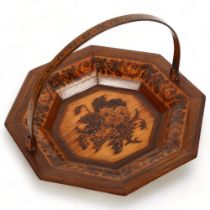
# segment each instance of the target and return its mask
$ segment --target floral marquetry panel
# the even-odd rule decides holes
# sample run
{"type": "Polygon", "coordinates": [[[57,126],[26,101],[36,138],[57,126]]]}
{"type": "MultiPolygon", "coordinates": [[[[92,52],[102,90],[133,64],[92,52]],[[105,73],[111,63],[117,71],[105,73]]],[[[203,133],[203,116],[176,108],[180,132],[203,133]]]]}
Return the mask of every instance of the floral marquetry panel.
{"type": "Polygon", "coordinates": [[[92,88],[87,94],[83,97],[76,97],[66,101],[62,106],[60,110],[59,116],[62,116],[55,121],[54,132],[58,131],[58,135],[61,141],[63,141],[71,152],[83,158],[113,162],[118,161],[130,155],[147,147],[151,139],[154,128],[155,120],[151,108],[146,107],[140,96],[135,96],[133,91],[129,91],[102,87],[92,88]]]}

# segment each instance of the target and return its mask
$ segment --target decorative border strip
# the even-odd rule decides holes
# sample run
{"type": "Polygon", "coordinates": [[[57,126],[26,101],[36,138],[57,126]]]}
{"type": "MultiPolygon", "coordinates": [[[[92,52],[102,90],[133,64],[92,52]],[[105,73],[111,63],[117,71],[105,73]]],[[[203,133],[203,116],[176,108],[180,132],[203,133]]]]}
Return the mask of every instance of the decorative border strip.
{"type": "MultiPolygon", "coordinates": [[[[161,148],[156,149],[149,152],[144,157],[140,157],[116,170],[106,168],[97,166],[83,164],[81,163],[73,163],[69,161],[63,161],[63,159],[57,160],[55,157],[58,152],[57,150],[53,150],[53,143],[49,141],[50,147],[47,146],[48,142],[39,143],[39,146],[45,147],[45,153],[49,153],[48,158],[51,164],[63,169],[73,169],[80,173],[114,179],[119,179],[119,175],[122,179],[126,179],[136,174],[153,163],[161,160],[169,154],[178,150],[181,146],[184,128],[187,116],[187,110],[189,105],[188,98],[175,84],[162,73],[157,68],[155,65],[148,63],[133,61],[122,59],[116,59],[99,56],[95,56],[76,63],[62,70],[55,72],[49,81],[49,85],[57,91],[73,81],[77,81],[82,77],[94,71],[97,71],[99,75],[130,80],[135,80],[139,81],[146,86],[149,90],[155,94],[158,98],[169,110],[169,114],[167,126],[167,131],[164,139],[165,145],[161,148]]],[[[50,109],[50,104],[51,98],[46,98],[46,86],[45,89],[41,94],[36,107],[34,122],[36,130],[43,126],[45,118],[50,109]]],[[[37,139],[40,139],[38,134],[37,139]]]]}

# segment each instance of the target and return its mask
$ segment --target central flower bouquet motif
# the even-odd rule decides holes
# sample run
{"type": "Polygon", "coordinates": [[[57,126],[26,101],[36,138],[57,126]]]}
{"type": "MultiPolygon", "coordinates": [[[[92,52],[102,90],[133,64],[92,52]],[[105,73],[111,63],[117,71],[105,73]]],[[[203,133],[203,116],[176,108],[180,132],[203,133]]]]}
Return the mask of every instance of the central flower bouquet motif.
{"type": "Polygon", "coordinates": [[[81,113],[81,109],[85,109],[87,113],[79,119],[80,127],[76,126],[76,129],[79,134],[77,138],[79,144],[83,150],[87,149],[91,143],[96,153],[101,149],[102,145],[108,142],[108,146],[110,146],[114,153],[117,154],[121,152],[123,148],[123,146],[132,143],[141,143],[142,141],[136,137],[133,137],[133,133],[135,128],[142,130],[146,129],[147,125],[146,121],[140,117],[140,113],[136,108],[134,113],[132,117],[128,109],[126,102],[120,99],[112,99],[107,101],[104,95],[97,98],[92,102],[92,106],[95,112],[90,111],[87,106],[83,105],[77,106],[74,111],[76,116],[81,113]]]}

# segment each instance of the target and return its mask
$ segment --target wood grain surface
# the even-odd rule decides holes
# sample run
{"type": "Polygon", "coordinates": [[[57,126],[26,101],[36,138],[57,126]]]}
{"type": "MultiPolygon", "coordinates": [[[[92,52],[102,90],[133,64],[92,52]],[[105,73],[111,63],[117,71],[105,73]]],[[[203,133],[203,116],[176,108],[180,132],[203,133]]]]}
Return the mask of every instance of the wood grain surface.
{"type": "Polygon", "coordinates": [[[26,149],[25,138],[28,133],[27,127],[28,105],[31,92],[44,67],[40,67],[30,72],[23,85],[8,116],[5,124],[12,136],[40,179],[123,195],[130,193],[162,175],[196,157],[198,148],[205,97],[198,89],[180,73],[179,82],[171,81],[168,69],[172,66],[161,56],[154,54],[94,46],[72,53],[56,70],[51,79],[43,89],[37,102],[34,118],[34,131],[37,142],[37,150],[31,153],[26,149]],[[90,89],[64,99],[59,94],[67,85],[80,80],[84,75],[96,71],[96,75],[119,80],[140,82],[139,90],[130,90],[120,87],[108,87],[98,84],[90,89]],[[102,138],[87,139],[87,143],[79,142],[84,140],[87,135],[94,137],[102,134],[102,138]],[[126,129],[133,132],[120,132],[126,129]],[[98,143],[97,139],[106,140],[98,143]],[[117,117],[113,120],[113,115],[117,117]]]}
{"type": "Polygon", "coordinates": [[[78,155],[90,159],[102,160],[112,162],[118,161],[135,152],[144,148],[148,145],[153,127],[154,122],[154,118],[151,113],[140,100],[139,98],[122,91],[110,90],[106,90],[102,87],[98,90],[92,91],[87,95],[73,102],[69,101],[62,115],[63,115],[60,123],[59,130],[60,135],[71,150],[78,155]],[[92,104],[97,100],[103,98],[107,102],[101,109],[97,111],[92,104]],[[115,106],[107,103],[111,102],[114,102],[114,100],[122,101],[124,105],[115,106]],[[75,114],[76,108],[81,108],[81,109],[79,114],[75,114]],[[86,142],[83,147],[81,142],[86,142]],[[94,148],[94,141],[96,146],[94,148]],[[81,122],[83,119],[85,122],[81,122]]]}

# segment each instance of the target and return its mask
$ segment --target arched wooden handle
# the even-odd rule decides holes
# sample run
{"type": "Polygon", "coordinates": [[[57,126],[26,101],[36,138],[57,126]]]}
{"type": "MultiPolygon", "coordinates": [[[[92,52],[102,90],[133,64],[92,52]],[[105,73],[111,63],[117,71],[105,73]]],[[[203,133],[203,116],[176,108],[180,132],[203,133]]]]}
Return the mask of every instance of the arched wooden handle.
{"type": "Polygon", "coordinates": [[[148,21],[157,22],[162,24],[168,27],[171,31],[173,37],[174,47],[174,52],[172,64],[170,71],[170,76],[172,81],[177,81],[179,72],[180,52],[180,46],[178,37],[176,33],[171,26],[170,26],[161,19],[154,16],[149,15],[145,14],[133,14],[131,15],[127,15],[114,18],[101,23],[91,28],[79,36],[71,42],[59,53],[57,55],[47,66],[43,71],[39,81],[35,85],[34,91],[32,91],[32,97],[30,98],[27,117],[28,135],[26,141],[26,146],[29,151],[34,151],[36,148],[36,142],[35,138],[33,134],[33,117],[36,104],[40,94],[44,86],[50,77],[53,73],[55,68],[69,55],[84,43],[99,34],[107,30],[120,25],[132,22],[139,21],[148,21]]]}

